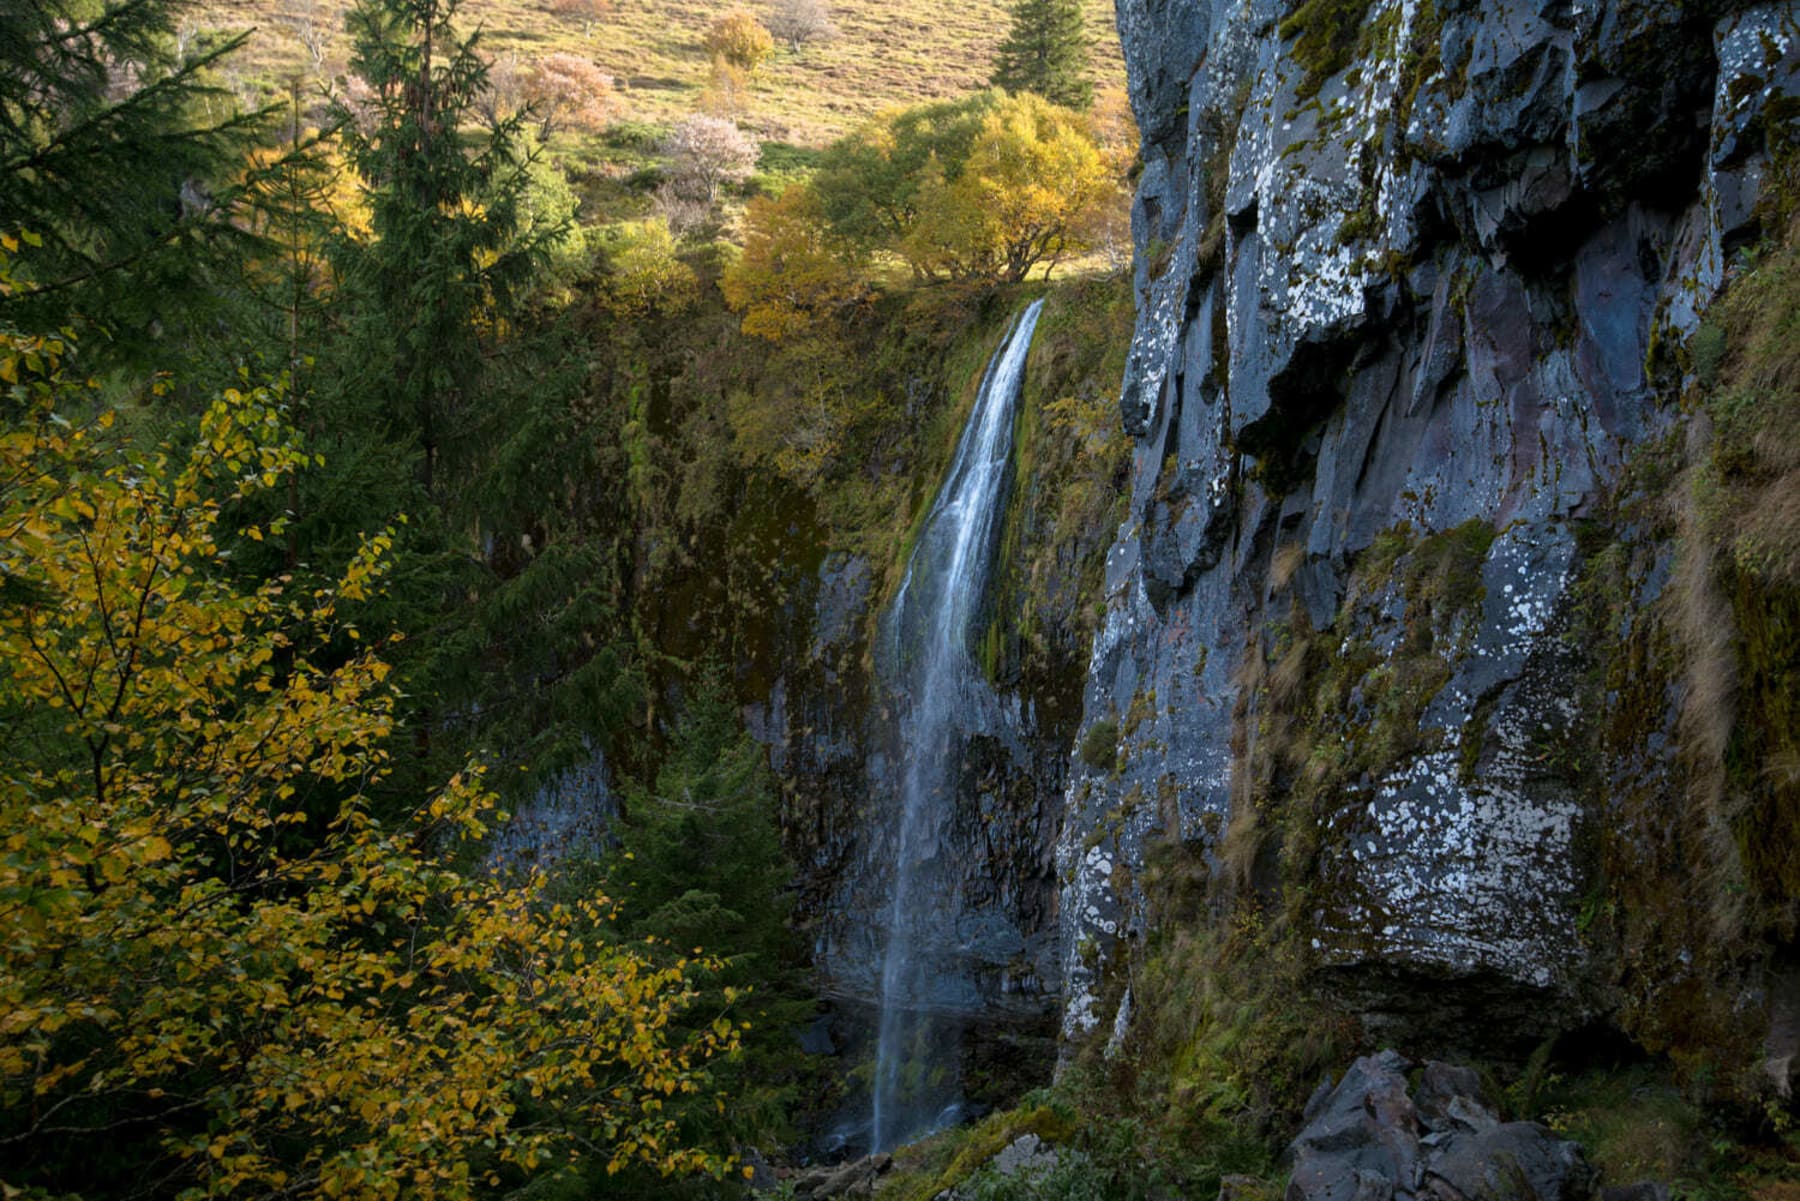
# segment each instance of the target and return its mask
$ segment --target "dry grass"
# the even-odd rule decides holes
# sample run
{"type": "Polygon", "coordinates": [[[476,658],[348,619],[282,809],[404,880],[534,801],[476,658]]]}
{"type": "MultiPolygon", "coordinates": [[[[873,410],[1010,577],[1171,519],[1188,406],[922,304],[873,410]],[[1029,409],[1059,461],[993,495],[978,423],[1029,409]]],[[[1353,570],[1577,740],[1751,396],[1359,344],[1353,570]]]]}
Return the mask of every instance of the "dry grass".
{"type": "Polygon", "coordinates": [[[1304,543],[1290,543],[1276,551],[1272,559],[1268,580],[1268,591],[1272,596],[1286,591],[1306,559],[1307,549],[1304,543]]]}
{"type": "MultiPolygon", "coordinates": [[[[738,119],[765,140],[819,147],[884,108],[959,95],[986,86],[993,51],[1007,29],[1005,0],[837,0],[831,11],[840,36],[793,53],[783,49],[749,84],[738,119]]],[[[555,12],[557,0],[464,0],[462,21],[481,30],[489,54],[516,52],[525,63],[550,52],[569,52],[590,59],[620,82],[622,117],[665,125],[703,106],[713,71],[701,43],[713,20],[740,4],[735,0],[614,0],[610,16],[591,23],[555,12]]],[[[198,0],[201,22],[227,29],[257,29],[235,71],[268,84],[309,70],[310,57],[287,17],[301,4],[317,9],[319,26],[335,31],[326,51],[326,72],[342,71],[348,48],[341,21],[349,0],[198,0]]],[[[1124,84],[1123,66],[1108,0],[1086,0],[1094,49],[1094,76],[1101,89],[1124,84]]]]}
{"type": "Polygon", "coordinates": [[[1255,866],[1263,848],[1264,834],[1256,805],[1252,803],[1233,804],[1229,822],[1218,847],[1221,875],[1237,895],[1247,895],[1253,882],[1255,866]]]}
{"type": "Polygon", "coordinates": [[[1735,625],[1730,605],[1717,584],[1712,544],[1701,534],[1690,505],[1682,511],[1681,540],[1675,575],[1669,595],[1671,618],[1683,648],[1684,695],[1678,724],[1690,766],[1689,795],[1708,861],[1689,865],[1711,901],[1708,917],[1716,937],[1727,938],[1743,926],[1746,902],[1735,826],[1743,808],[1730,786],[1725,761],[1737,715],[1738,672],[1735,625]]]}

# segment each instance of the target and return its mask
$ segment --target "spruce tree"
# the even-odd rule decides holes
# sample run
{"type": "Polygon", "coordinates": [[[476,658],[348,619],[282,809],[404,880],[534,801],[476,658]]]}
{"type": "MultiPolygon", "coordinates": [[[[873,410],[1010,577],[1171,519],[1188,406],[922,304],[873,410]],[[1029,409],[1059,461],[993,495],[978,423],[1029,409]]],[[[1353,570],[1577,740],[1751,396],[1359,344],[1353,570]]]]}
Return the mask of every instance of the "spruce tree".
{"type": "MultiPolygon", "coordinates": [[[[488,760],[551,775],[619,723],[635,680],[613,642],[594,633],[614,629],[613,520],[602,498],[612,482],[599,415],[578,404],[592,353],[542,295],[546,263],[569,242],[573,197],[539,157],[517,114],[492,124],[477,119],[488,71],[474,36],[456,30],[457,0],[360,0],[348,15],[356,80],[339,107],[347,158],[360,178],[370,217],[369,235],[338,238],[329,323],[306,375],[310,443],[330,464],[297,498],[297,558],[314,564],[339,562],[361,532],[407,517],[398,548],[409,567],[377,608],[357,614],[365,628],[416,633],[393,658],[408,699],[400,714],[417,751],[396,773],[392,796],[403,799],[422,777],[479,749],[488,760]]],[[[534,778],[508,772],[525,788],[534,778]]]]}
{"type": "Polygon", "coordinates": [[[368,88],[367,101],[345,107],[350,155],[367,186],[374,238],[351,255],[346,273],[361,316],[359,360],[364,381],[379,379],[389,413],[421,452],[420,475],[428,493],[436,488],[442,457],[474,419],[481,371],[488,353],[483,331],[505,316],[542,261],[545,242],[560,229],[536,238],[521,236],[521,204],[529,179],[517,115],[475,135],[475,106],[486,87],[489,67],[478,53],[475,36],[462,36],[454,26],[460,0],[361,0],[347,18],[355,49],[350,68],[368,88]]]}
{"type": "Polygon", "coordinates": [[[1009,35],[996,54],[992,84],[1013,93],[1032,92],[1065,107],[1085,110],[1092,104],[1092,84],[1088,77],[1089,44],[1080,0],[1014,0],[1009,35]]]}
{"type": "MultiPolygon", "coordinates": [[[[732,1112],[719,1115],[708,1101],[678,1114],[686,1136],[703,1144],[716,1137],[724,1147],[791,1140],[790,1108],[807,1093],[808,1059],[799,1051],[797,1032],[817,1015],[802,947],[790,925],[793,871],[781,845],[778,790],[764,751],[743,729],[720,674],[709,670],[698,683],[651,787],[625,786],[625,822],[615,830],[619,848],[608,868],[612,895],[622,903],[619,932],[629,940],[649,935],[685,959],[695,947],[720,960],[716,971],[698,977],[703,995],[693,1012],[707,1020],[721,1011],[751,1022],[740,1056],[713,1066],[716,1093],[732,1097],[732,1112]]],[[[623,1195],[644,1196],[643,1188],[626,1187],[623,1195]]]]}
{"type": "Polygon", "coordinates": [[[183,35],[179,24],[192,6],[187,0],[35,0],[0,4],[0,225],[8,232],[27,231],[43,241],[19,264],[17,287],[4,304],[4,315],[30,328],[94,325],[104,336],[87,339],[88,360],[155,357],[157,366],[169,366],[171,344],[190,332],[213,326],[217,301],[235,276],[246,236],[241,218],[246,154],[267,123],[265,113],[246,113],[213,81],[213,68],[244,41],[183,35]]]}

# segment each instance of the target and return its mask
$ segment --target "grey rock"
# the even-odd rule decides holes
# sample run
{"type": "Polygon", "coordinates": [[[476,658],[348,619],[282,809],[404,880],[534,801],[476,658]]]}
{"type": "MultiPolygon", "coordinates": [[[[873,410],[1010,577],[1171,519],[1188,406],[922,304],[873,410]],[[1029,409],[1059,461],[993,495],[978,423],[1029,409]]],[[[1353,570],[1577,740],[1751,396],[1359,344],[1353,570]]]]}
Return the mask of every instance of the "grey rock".
{"type": "Polygon", "coordinates": [[[1371,1198],[1392,1198],[1398,1190],[1413,1193],[1420,1175],[1417,1113],[1407,1095],[1407,1061],[1392,1051],[1356,1061],[1289,1149],[1295,1163],[1286,1195],[1288,1201],[1364,1201],[1371,1198]]]}
{"type": "Polygon", "coordinates": [[[795,1178],[794,1191],[797,1197],[819,1199],[873,1197],[876,1182],[891,1166],[891,1157],[884,1154],[869,1157],[837,1166],[814,1169],[795,1178]]]}
{"type": "Polygon", "coordinates": [[[603,854],[612,844],[611,828],[619,813],[619,802],[609,783],[609,771],[603,755],[596,750],[587,762],[565,770],[539,787],[532,797],[518,805],[510,820],[496,828],[487,845],[487,862],[491,871],[520,875],[536,871],[550,872],[564,857],[603,854]]]}
{"type": "MultiPolygon", "coordinates": [[[[1583,554],[1576,532],[1637,448],[1674,424],[1644,369],[1652,348],[1685,339],[1725,279],[1730,254],[1756,233],[1767,112],[1800,93],[1800,3],[1437,0],[1437,46],[1429,47],[1415,0],[1372,0],[1367,21],[1391,35],[1303,103],[1296,96],[1302,72],[1279,28],[1294,6],[1270,0],[1120,0],[1119,27],[1145,147],[1136,205],[1138,319],[1121,392],[1121,421],[1137,441],[1130,509],[1108,561],[1106,612],[1093,646],[1080,729],[1133,714],[1116,771],[1095,772],[1070,756],[1057,848],[1063,1029],[1068,1040],[1103,1037],[1114,1021],[1100,985],[1121,941],[1145,930],[1145,847],[1170,836],[1210,854],[1245,788],[1236,754],[1266,704],[1240,669],[1295,618],[1389,658],[1406,640],[1408,599],[1393,580],[1356,584],[1358,562],[1379,537],[1403,527],[1416,542],[1479,520],[1499,533],[1479,570],[1481,595],[1437,640],[1448,678],[1424,703],[1422,746],[1341,793],[1315,869],[1330,898],[1305,933],[1317,975],[1374,1030],[1429,1046],[1533,1044],[1593,1012],[1576,914],[1589,881],[1577,834],[1606,815],[1551,749],[1581,728],[1579,656],[1565,639],[1583,554]]],[[[1480,1108],[1431,1118],[1465,1141],[1480,1108]]],[[[1375,676],[1347,690],[1366,711],[1385,699],[1375,676]]]]}
{"type": "Polygon", "coordinates": [[[1397,1197],[1453,1201],[1590,1201],[1595,1176],[1578,1147],[1534,1123],[1500,1123],[1481,1097],[1479,1081],[1472,1071],[1438,1063],[1427,1065],[1416,1097],[1408,1097],[1407,1061],[1392,1051],[1356,1061],[1335,1089],[1309,1106],[1307,1124],[1289,1150],[1294,1164],[1286,1201],[1383,1201],[1397,1197]]]}
{"type": "Polygon", "coordinates": [[[1535,1123],[1516,1122],[1493,1126],[1477,1132],[1457,1133],[1433,1150],[1425,1169],[1422,1195],[1442,1201],[1586,1201],[1592,1194],[1595,1175],[1576,1144],[1558,1139],[1546,1128],[1535,1123]]]}
{"type": "Polygon", "coordinates": [[[1433,1132],[1458,1128],[1479,1129],[1497,1124],[1498,1118],[1484,1094],[1484,1089],[1478,1074],[1468,1068],[1432,1060],[1423,1070],[1414,1098],[1421,1122],[1433,1132]]]}
{"type": "Polygon", "coordinates": [[[989,1165],[994,1172],[1004,1177],[1033,1176],[1048,1171],[1058,1163],[1058,1154],[1035,1134],[1027,1133],[1014,1141],[994,1156],[989,1165]]]}

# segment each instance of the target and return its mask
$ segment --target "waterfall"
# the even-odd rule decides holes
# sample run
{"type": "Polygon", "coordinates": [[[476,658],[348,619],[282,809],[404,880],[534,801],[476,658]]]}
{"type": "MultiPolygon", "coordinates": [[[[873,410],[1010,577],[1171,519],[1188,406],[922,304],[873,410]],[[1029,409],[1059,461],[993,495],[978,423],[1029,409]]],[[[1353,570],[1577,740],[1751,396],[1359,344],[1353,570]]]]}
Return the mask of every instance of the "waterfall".
{"type": "Polygon", "coordinates": [[[956,1076],[960,1034],[945,1004],[949,966],[935,948],[954,940],[958,905],[943,859],[942,835],[955,808],[961,734],[987,686],[969,651],[987,588],[1010,477],[1013,430],[1025,363],[1043,302],[1039,300],[1022,312],[990,364],[949,472],[917,538],[903,581],[885,622],[889,657],[885,679],[900,715],[901,796],[881,984],[881,1007],[872,1118],[873,1149],[885,1150],[948,1120],[960,1097],[956,1076]]]}

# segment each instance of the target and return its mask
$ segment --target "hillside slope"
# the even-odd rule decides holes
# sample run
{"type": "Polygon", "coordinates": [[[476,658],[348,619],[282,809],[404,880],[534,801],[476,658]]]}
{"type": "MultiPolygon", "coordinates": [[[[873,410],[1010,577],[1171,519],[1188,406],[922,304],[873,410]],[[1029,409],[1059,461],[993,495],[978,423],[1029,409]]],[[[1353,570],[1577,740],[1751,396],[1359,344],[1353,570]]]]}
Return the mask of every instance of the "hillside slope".
{"type": "MultiPolygon", "coordinates": [[[[793,53],[784,48],[752,84],[740,121],[765,139],[820,146],[883,108],[955,96],[987,85],[993,53],[1008,27],[1005,0],[911,0],[903,6],[876,0],[840,0],[829,7],[840,36],[793,53]]],[[[711,22],[734,8],[747,7],[763,15],[769,6],[726,0],[613,0],[608,16],[591,22],[560,12],[560,0],[465,0],[460,17],[466,26],[482,28],[487,51],[497,57],[516,53],[523,62],[558,50],[589,57],[620,82],[622,118],[658,122],[676,119],[697,107],[710,79],[710,63],[701,43],[711,22]]],[[[298,26],[307,22],[328,33],[327,73],[341,73],[348,48],[342,17],[349,0],[199,0],[194,9],[201,24],[222,29],[257,31],[236,69],[246,83],[269,86],[310,65],[298,26]]],[[[1124,68],[1108,0],[1086,0],[1096,80],[1102,88],[1124,85],[1124,68]]]]}

